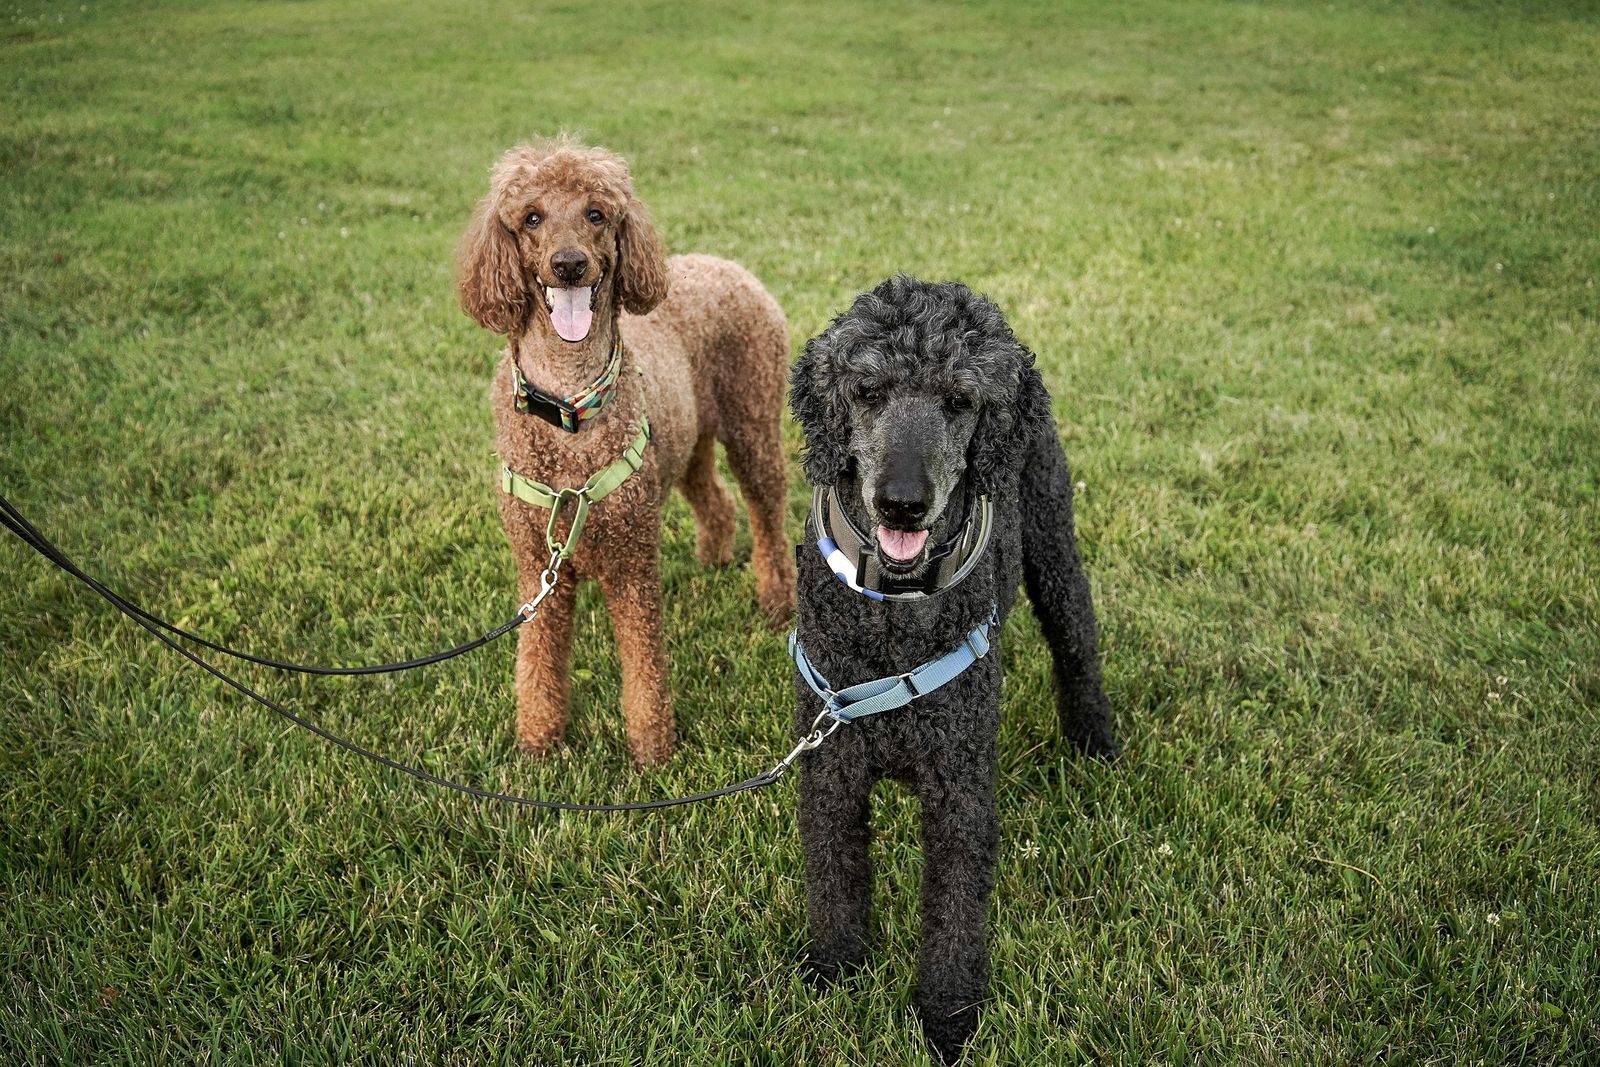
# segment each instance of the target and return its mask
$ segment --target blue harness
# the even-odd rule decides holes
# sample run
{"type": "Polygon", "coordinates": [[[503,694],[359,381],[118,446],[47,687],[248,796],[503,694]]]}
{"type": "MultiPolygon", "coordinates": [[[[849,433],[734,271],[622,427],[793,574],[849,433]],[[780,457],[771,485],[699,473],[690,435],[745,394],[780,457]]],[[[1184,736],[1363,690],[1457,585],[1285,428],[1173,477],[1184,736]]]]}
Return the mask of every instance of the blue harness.
{"type": "Polygon", "coordinates": [[[801,676],[825,704],[818,723],[825,717],[835,721],[834,727],[864,717],[904,707],[919,697],[932,692],[953,680],[990,651],[992,630],[997,624],[997,611],[992,611],[989,617],[970,632],[961,643],[947,653],[908,672],[856,684],[836,691],[809,661],[795,631],[789,635],[789,651],[801,676]]]}

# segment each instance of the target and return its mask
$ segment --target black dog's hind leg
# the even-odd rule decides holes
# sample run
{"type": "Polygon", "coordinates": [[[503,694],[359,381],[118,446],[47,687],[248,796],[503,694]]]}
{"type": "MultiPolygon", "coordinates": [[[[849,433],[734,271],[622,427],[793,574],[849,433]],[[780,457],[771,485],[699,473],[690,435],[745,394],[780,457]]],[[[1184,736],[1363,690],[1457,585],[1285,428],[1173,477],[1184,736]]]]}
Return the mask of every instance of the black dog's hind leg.
{"type": "Polygon", "coordinates": [[[955,1063],[977,1026],[981,1003],[986,997],[990,974],[986,924],[989,902],[995,879],[999,834],[994,792],[995,768],[992,731],[989,735],[987,758],[938,759],[919,773],[915,784],[920,801],[924,858],[921,943],[913,1002],[925,1035],[943,1062],[955,1063]]]}
{"type": "MultiPolygon", "coordinates": [[[[826,745],[801,757],[798,818],[803,851],[811,944],[805,962],[812,979],[825,983],[864,963],[868,952],[872,874],[870,862],[870,796],[872,784],[857,737],[834,736],[826,745]]],[[[820,705],[802,700],[802,713],[807,723],[820,705]]]]}
{"type": "Polygon", "coordinates": [[[1115,759],[1120,749],[1110,724],[1110,705],[1102,689],[1095,617],[1089,583],[1078,552],[1073,519],[1073,484],[1052,418],[1033,438],[1020,481],[1020,511],[1025,587],[1052,654],[1060,725],[1063,734],[1081,750],[1096,757],[1115,759]]]}

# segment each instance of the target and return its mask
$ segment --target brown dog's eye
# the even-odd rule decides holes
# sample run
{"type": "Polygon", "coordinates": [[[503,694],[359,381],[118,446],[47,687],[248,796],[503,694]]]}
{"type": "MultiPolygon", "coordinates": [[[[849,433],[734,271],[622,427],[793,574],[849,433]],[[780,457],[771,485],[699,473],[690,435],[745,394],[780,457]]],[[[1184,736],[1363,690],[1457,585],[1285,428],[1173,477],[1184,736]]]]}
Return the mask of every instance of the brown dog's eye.
{"type": "Polygon", "coordinates": [[[591,208],[586,212],[586,217],[591,224],[599,225],[605,221],[605,216],[600,210],[591,208]]]}
{"type": "Polygon", "coordinates": [[[530,212],[526,217],[523,224],[530,229],[537,227],[542,219],[538,212],[530,212]]]}

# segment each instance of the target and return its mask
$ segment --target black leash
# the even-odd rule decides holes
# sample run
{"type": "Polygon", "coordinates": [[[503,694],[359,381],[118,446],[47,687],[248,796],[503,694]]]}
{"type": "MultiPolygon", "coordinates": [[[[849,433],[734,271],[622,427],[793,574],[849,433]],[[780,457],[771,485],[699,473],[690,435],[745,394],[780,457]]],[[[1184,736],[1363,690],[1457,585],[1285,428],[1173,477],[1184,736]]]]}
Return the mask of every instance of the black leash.
{"type": "Polygon", "coordinates": [[[143,609],[110,590],[78,568],[61,550],[50,542],[4,497],[0,495],[0,521],[58,567],[120,606],[125,613],[150,623],[172,634],[216,652],[241,660],[283,671],[324,676],[369,675],[400,672],[445,661],[488,644],[521,625],[530,617],[520,611],[507,622],[472,640],[437,653],[405,661],[350,667],[333,667],[303,664],[254,655],[207,639],[173,624],[143,609]]]}
{"type": "Polygon", "coordinates": [[[313,674],[367,674],[397,671],[439,662],[491,642],[532,617],[521,613],[495,630],[454,649],[402,663],[352,668],[307,667],[244,654],[199,638],[139,608],[83,571],[65,553],[41,534],[4,496],[0,496],[0,524],[60,569],[82,583],[169,648],[235,690],[296,725],[352,753],[415,778],[474,797],[545,810],[588,812],[616,812],[657,809],[695,803],[767,786],[780,779],[800,753],[821,743],[822,735],[816,731],[798,743],[788,756],[764,773],[718,789],[675,798],[607,804],[594,804],[544,800],[484,789],[447,779],[370,751],[301,716],[242,683],[176,641],[174,634],[220,652],[267,666],[313,674]]]}

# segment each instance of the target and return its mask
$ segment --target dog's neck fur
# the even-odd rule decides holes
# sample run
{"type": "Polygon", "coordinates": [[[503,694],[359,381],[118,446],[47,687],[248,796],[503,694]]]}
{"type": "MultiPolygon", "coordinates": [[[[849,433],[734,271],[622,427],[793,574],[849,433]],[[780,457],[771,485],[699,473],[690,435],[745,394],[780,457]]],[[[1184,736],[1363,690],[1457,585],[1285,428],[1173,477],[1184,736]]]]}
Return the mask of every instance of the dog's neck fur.
{"type": "MultiPolygon", "coordinates": [[[[580,342],[566,342],[556,334],[541,303],[529,317],[520,335],[512,335],[509,340],[511,354],[525,380],[540,390],[561,397],[570,396],[585,388],[603,373],[610,358],[618,326],[618,313],[611,293],[602,293],[590,334],[580,342]]],[[[536,302],[542,299],[536,292],[531,298],[536,302]]]]}

